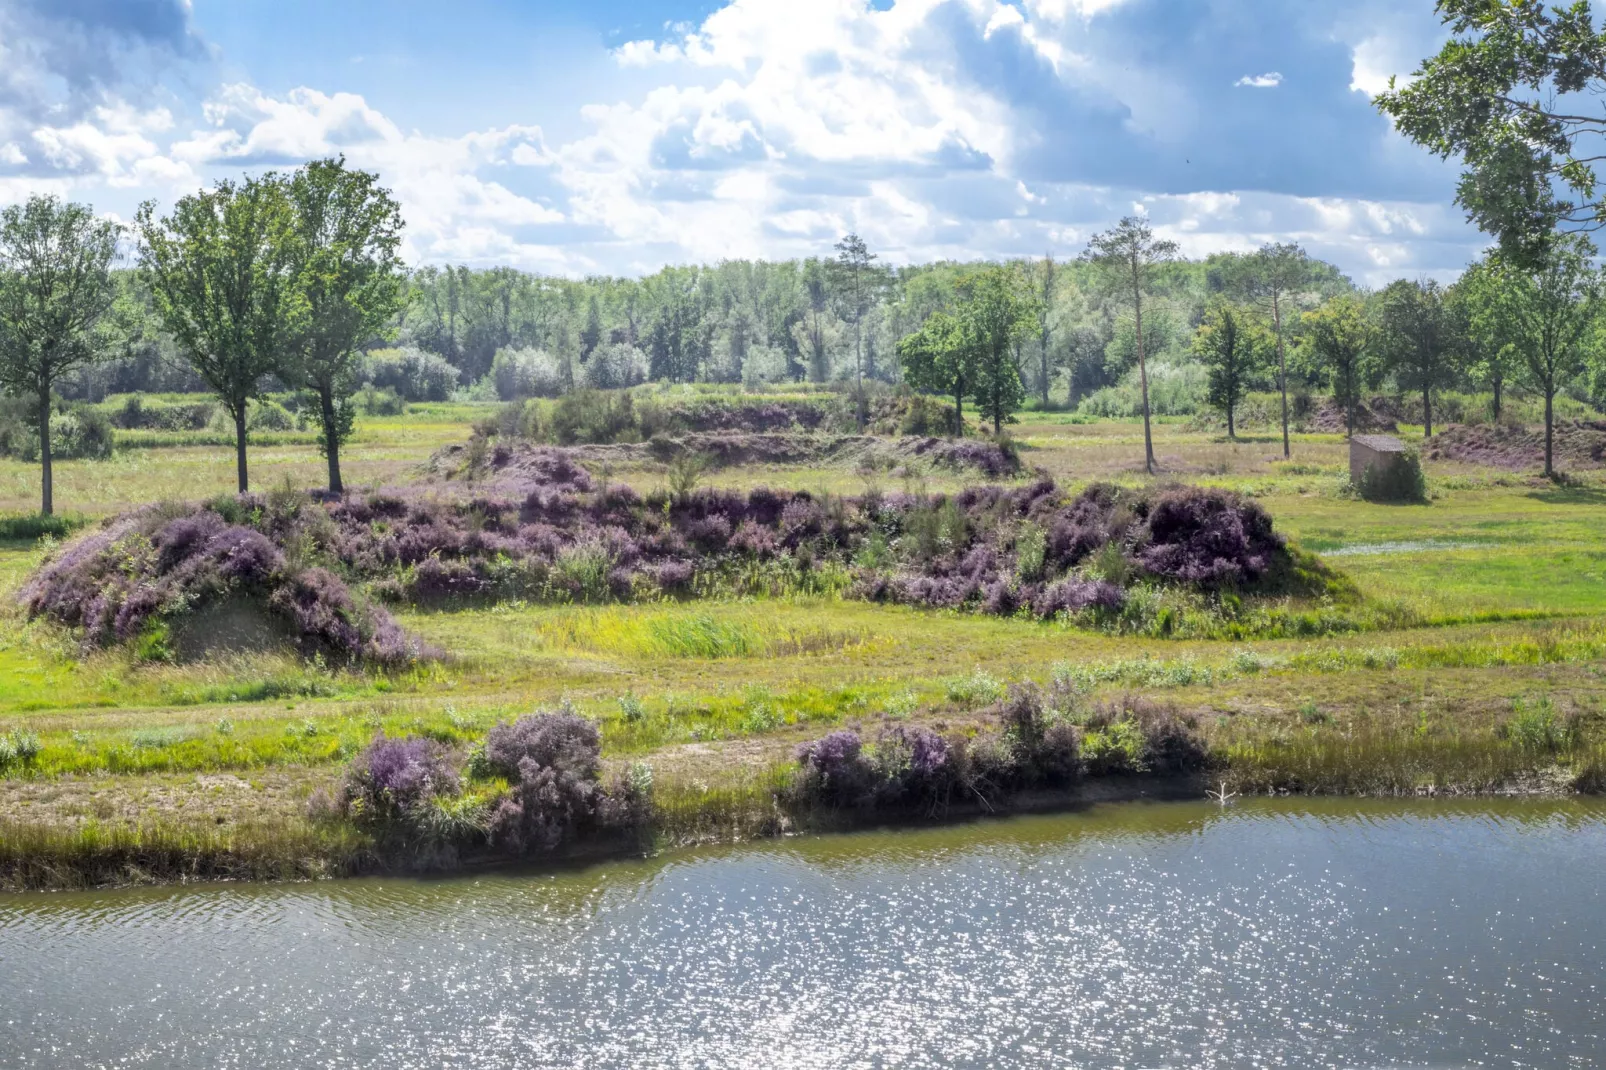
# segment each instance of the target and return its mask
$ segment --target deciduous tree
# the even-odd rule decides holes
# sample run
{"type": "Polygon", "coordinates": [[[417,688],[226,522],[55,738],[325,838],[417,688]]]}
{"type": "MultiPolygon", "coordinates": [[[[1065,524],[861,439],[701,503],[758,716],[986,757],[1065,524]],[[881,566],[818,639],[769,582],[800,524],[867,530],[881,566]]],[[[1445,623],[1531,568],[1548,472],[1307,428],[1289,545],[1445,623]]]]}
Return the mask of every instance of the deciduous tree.
{"type": "Polygon", "coordinates": [[[1547,245],[1543,257],[1536,263],[1530,259],[1514,264],[1495,259],[1497,314],[1505,321],[1518,355],[1517,369],[1526,386],[1544,397],[1545,444],[1544,474],[1553,477],[1554,398],[1559,389],[1584,370],[1589,342],[1598,323],[1602,306],[1602,278],[1594,264],[1595,248],[1585,235],[1563,235],[1547,245]]]}
{"type": "Polygon", "coordinates": [[[1606,208],[1596,174],[1606,133],[1606,35],[1599,31],[1588,0],[1561,6],[1534,0],[1439,0],[1435,8],[1453,36],[1436,55],[1423,61],[1406,85],[1391,84],[1375,101],[1402,133],[1442,158],[1459,157],[1464,167],[1455,198],[1480,229],[1498,238],[1502,258],[1509,264],[1541,271],[1548,248],[1561,229],[1597,228],[1606,222],[1606,208]]]}
{"type": "Polygon", "coordinates": [[[916,390],[953,398],[956,409],[956,432],[962,437],[964,433],[963,404],[976,382],[979,350],[971,325],[962,317],[945,311],[932,313],[918,330],[899,340],[897,351],[906,382],[916,390]]]}
{"type": "Polygon", "coordinates": [[[142,268],[146,272],[157,314],[198,374],[209,384],[235,422],[238,490],[248,491],[247,416],[249,401],[259,396],[265,375],[286,371],[288,355],[305,319],[305,300],[295,277],[295,218],[284,179],[272,172],[239,183],[222,179],[210,189],[180,198],[169,216],[158,218],[153,201],[142,204],[137,215],[142,268]]]}
{"type": "Polygon", "coordinates": [[[1156,467],[1152,439],[1146,358],[1144,350],[1143,301],[1156,265],[1174,259],[1179,251],[1175,242],[1156,239],[1146,220],[1137,216],[1127,216],[1111,229],[1092,237],[1084,258],[1098,267],[1105,283],[1133,304],[1135,323],[1135,332],[1143,411],[1146,471],[1153,475],[1156,467]]]}
{"type": "Polygon", "coordinates": [[[1372,326],[1364,302],[1353,295],[1341,295],[1302,315],[1299,354],[1305,366],[1327,381],[1333,401],[1345,412],[1346,433],[1352,436],[1356,429],[1356,412],[1362,389],[1375,367],[1372,356],[1372,326]]]}
{"type": "Polygon", "coordinates": [[[1229,440],[1236,438],[1235,411],[1248,387],[1252,377],[1264,363],[1268,339],[1264,328],[1251,313],[1227,300],[1218,298],[1209,307],[1193,338],[1192,349],[1208,370],[1207,401],[1225,413],[1229,440]]]}
{"type": "Polygon", "coordinates": [[[352,432],[354,413],[350,398],[357,388],[361,344],[379,336],[404,303],[403,276],[398,254],[403,224],[397,203],[372,173],[346,168],[343,158],[314,161],[295,172],[287,185],[294,216],[294,273],[305,315],[300,334],[294,340],[294,358],[288,370],[295,380],[316,395],[321,449],[327,461],[329,491],[342,493],[339,448],[352,432]]]}
{"type": "Polygon", "coordinates": [[[1453,371],[1451,357],[1454,351],[1452,325],[1445,307],[1443,287],[1431,280],[1397,280],[1383,290],[1378,299],[1377,334],[1376,343],[1380,358],[1404,390],[1421,391],[1423,405],[1425,437],[1432,437],[1432,395],[1448,383],[1453,371]]]}
{"type": "Polygon", "coordinates": [[[40,194],[0,211],[0,383],[9,391],[33,399],[39,425],[42,486],[41,511],[48,516],[53,513],[53,478],[50,427],[52,391],[61,375],[97,360],[105,350],[96,328],[116,296],[110,273],[122,227],[94,216],[91,207],[40,194]]]}
{"type": "Polygon", "coordinates": [[[1245,266],[1242,276],[1244,289],[1250,296],[1265,301],[1271,316],[1271,324],[1276,353],[1281,410],[1281,424],[1284,458],[1291,457],[1284,315],[1289,295],[1298,292],[1311,276],[1311,266],[1308,255],[1296,243],[1267,243],[1260,248],[1245,266]]]}
{"type": "Polygon", "coordinates": [[[962,299],[959,313],[974,341],[976,355],[973,396],[985,416],[992,422],[995,436],[1001,432],[1003,422],[1024,402],[1025,392],[1013,353],[1014,345],[1036,322],[1036,304],[1025,292],[1024,281],[1011,266],[1002,265],[983,269],[970,276],[961,286],[962,299]]]}

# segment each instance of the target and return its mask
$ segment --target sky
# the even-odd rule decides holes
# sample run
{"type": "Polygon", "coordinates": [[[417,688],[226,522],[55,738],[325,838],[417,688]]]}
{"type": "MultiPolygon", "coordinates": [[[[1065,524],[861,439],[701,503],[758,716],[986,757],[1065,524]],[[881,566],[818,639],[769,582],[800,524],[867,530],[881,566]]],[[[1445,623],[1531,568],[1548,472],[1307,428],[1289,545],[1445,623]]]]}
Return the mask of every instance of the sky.
{"type": "Polygon", "coordinates": [[[1487,244],[1452,203],[1457,168],[1400,138],[1371,102],[1392,75],[1406,76],[1446,38],[1428,0],[453,0],[0,0],[0,205],[50,191],[127,221],[147,198],[163,208],[207,183],[336,154],[377,173],[402,204],[410,263],[501,265],[568,276],[651,273],[664,265],[828,254],[844,232],[857,231],[887,263],[1079,254],[1093,233],[1137,212],[1191,257],[1295,240],[1368,286],[1403,277],[1451,278],[1487,244]]]}

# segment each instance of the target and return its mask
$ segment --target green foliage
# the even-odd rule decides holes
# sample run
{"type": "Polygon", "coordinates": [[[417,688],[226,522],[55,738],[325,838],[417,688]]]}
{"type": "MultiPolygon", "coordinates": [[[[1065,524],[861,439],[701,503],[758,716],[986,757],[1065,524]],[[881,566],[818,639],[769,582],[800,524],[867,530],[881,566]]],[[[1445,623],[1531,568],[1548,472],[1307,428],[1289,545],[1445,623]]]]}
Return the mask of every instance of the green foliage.
{"type": "Polygon", "coordinates": [[[0,515],[0,541],[35,541],[42,538],[64,539],[89,523],[89,518],[79,515],[22,514],[18,515],[0,515]]]}
{"type": "Polygon", "coordinates": [[[1376,377],[1378,366],[1372,351],[1373,330],[1363,302],[1351,295],[1340,295],[1301,316],[1297,354],[1306,371],[1327,382],[1333,401],[1345,411],[1346,431],[1355,433],[1355,408],[1362,398],[1363,388],[1376,377]]]}
{"type": "MultiPolygon", "coordinates": [[[[96,331],[115,298],[109,270],[123,228],[109,220],[97,219],[89,206],[35,193],[24,204],[13,204],[0,211],[0,387],[31,401],[39,456],[42,460],[42,513],[54,512],[50,439],[57,421],[40,414],[50,412],[52,391],[63,375],[103,357],[106,341],[96,331]]],[[[106,425],[104,453],[110,453],[110,425],[106,425]]]]}
{"type": "Polygon", "coordinates": [[[1229,437],[1236,437],[1235,411],[1269,353],[1269,339],[1258,319],[1227,301],[1218,299],[1212,303],[1194,336],[1192,349],[1208,370],[1207,401],[1225,414],[1229,437]]]}
{"type": "Polygon", "coordinates": [[[1419,454],[1414,450],[1407,450],[1395,461],[1369,464],[1363,471],[1360,485],[1355,489],[1364,500],[1379,502],[1423,502],[1427,500],[1427,488],[1419,454]]]}
{"type": "Polygon", "coordinates": [[[205,379],[236,423],[237,480],[239,492],[248,490],[245,426],[248,402],[259,395],[264,376],[285,370],[285,354],[293,349],[306,324],[308,299],[296,280],[296,218],[285,181],[273,172],[237,183],[222,179],[211,188],[179,198],[169,216],[158,218],[154,202],[143,203],[136,217],[141,241],[142,264],[157,317],[199,375],[205,379]]]}
{"type": "Polygon", "coordinates": [[[1390,284],[1378,295],[1374,343],[1380,359],[1402,389],[1420,393],[1423,399],[1425,435],[1432,435],[1432,402],[1434,393],[1450,384],[1454,371],[1451,360],[1456,348],[1453,322],[1446,307],[1445,290],[1432,280],[1402,280],[1390,284]]]}
{"type": "Polygon", "coordinates": [[[1497,238],[1504,259],[1526,267],[1543,260],[1560,225],[1587,226],[1600,221],[1602,209],[1596,177],[1598,119],[1577,117],[1581,101],[1606,91],[1606,42],[1587,3],[1565,6],[1502,0],[1440,0],[1436,9],[1453,36],[1436,55],[1425,59],[1406,85],[1394,84],[1376,98],[1377,107],[1394,120],[1399,132],[1441,157],[1458,156],[1464,165],[1456,199],[1479,229],[1497,238]]]}
{"type": "Polygon", "coordinates": [[[1519,748],[1532,752],[1552,753],[1569,748],[1575,743],[1575,730],[1557,718],[1552,701],[1546,696],[1531,704],[1525,703],[1521,699],[1513,701],[1513,715],[1501,728],[1501,734],[1519,748]]]}
{"type": "Polygon", "coordinates": [[[398,204],[373,173],[347,168],[343,158],[315,160],[295,170],[285,186],[292,217],[290,270],[294,273],[297,304],[306,310],[291,339],[292,355],[279,369],[281,377],[307,388],[318,400],[309,410],[320,431],[320,447],[328,465],[330,490],[342,490],[338,449],[353,433],[355,411],[350,401],[363,373],[359,346],[382,334],[404,305],[403,268],[398,255],[403,224],[398,204]]]}
{"type": "Polygon", "coordinates": [[[1086,732],[1081,738],[1080,753],[1090,774],[1103,775],[1145,772],[1147,767],[1145,760],[1147,741],[1140,725],[1133,719],[1119,719],[1101,729],[1086,732]]]}

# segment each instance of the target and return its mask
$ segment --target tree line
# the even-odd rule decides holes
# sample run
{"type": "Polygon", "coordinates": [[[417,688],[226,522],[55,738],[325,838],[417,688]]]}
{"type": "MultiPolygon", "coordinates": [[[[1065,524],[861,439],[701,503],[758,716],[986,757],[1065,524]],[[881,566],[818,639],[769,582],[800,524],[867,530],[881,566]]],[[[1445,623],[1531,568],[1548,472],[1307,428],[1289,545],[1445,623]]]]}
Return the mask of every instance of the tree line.
{"type": "Polygon", "coordinates": [[[49,415],[55,396],[160,387],[210,390],[234,422],[238,488],[248,489],[246,430],[248,405],[272,387],[304,391],[334,492],[341,491],[340,448],[354,430],[354,393],[371,368],[363,358],[395,342],[435,386],[486,399],[660,381],[847,383],[863,401],[867,381],[899,382],[976,407],[997,434],[1022,405],[1062,406],[1117,382],[1135,381],[1144,428],[1146,468],[1154,470],[1149,377],[1157,365],[1202,364],[1208,397],[1235,438],[1237,408],[1251,389],[1277,390],[1284,454],[1290,453],[1289,389],[1317,387],[1330,392],[1353,432],[1362,395],[1384,383],[1420,394],[1427,434],[1432,435],[1435,393],[1466,384],[1490,390],[1496,415],[1511,388],[1545,399],[1546,471],[1550,472],[1554,398],[1561,389],[1592,391],[1602,282],[1588,237],[1568,234],[1518,257],[1497,246],[1451,286],[1405,279],[1369,293],[1292,243],[1189,261],[1137,216],[1095,236],[1075,259],[887,266],[853,233],[822,258],[666,268],[645,278],[551,278],[504,268],[425,267],[408,273],[397,258],[403,224],[398,205],[376,176],[328,158],[293,171],[227,181],[180,199],[166,216],[145,203],[129,232],[84,206],[41,195],[0,212],[0,387],[28,400],[38,419],[44,512],[53,510],[49,415]],[[135,267],[118,266],[119,244],[131,237],[135,267]]]}

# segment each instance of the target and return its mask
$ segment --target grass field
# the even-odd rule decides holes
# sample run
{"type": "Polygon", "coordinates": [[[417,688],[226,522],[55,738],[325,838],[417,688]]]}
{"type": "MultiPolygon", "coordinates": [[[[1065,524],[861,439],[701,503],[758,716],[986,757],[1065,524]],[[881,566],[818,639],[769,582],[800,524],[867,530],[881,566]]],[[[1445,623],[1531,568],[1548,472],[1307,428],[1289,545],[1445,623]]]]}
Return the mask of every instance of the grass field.
{"type": "MultiPolygon", "coordinates": [[[[1352,578],[1369,601],[1397,607],[1420,626],[1324,639],[1239,643],[1120,638],[1052,624],[816,598],[593,606],[509,605],[399,615],[402,625],[448,651],[447,660],[394,674],[334,671],[269,652],[184,665],[140,663],[124,651],[84,654],[71,636],[21,617],[9,592],[0,619],[0,733],[36,734],[40,749],[32,763],[0,764],[0,863],[105,853],[223,851],[258,860],[241,871],[279,876],[330,871],[362,845],[307,821],[305,801],[378,731],[467,744],[496,722],[566,699],[602,724],[606,758],[647,760],[656,772],[660,804],[685,837],[740,828],[745,804],[765,797],[794,746],[831,728],[916,720],[951,728],[968,724],[1011,681],[1069,679],[1095,702],[1146,698],[1190,713],[1239,790],[1430,791],[1572,786],[1606,754],[1606,485],[1589,472],[1561,487],[1527,474],[1429,462],[1431,501],[1422,505],[1373,505],[1341,495],[1348,467],[1341,435],[1296,435],[1290,462],[1270,435],[1233,443],[1176,421],[1155,425],[1163,478],[1223,486],[1257,496],[1282,532],[1352,578]],[[1564,741],[1534,750],[1510,726],[1538,709],[1568,731],[1564,741]]],[[[57,463],[57,507],[96,518],[155,500],[203,498],[233,490],[230,448],[186,442],[130,442],[110,461],[57,463]]],[[[1095,479],[1143,482],[1141,424],[1026,413],[1016,431],[1024,462],[1073,487],[1095,479]]],[[[392,419],[363,420],[344,457],[348,485],[399,482],[440,447],[463,440],[488,407],[429,405],[392,419]]],[[[762,484],[858,494],[869,483],[951,488],[959,477],[772,467],[711,471],[704,483],[742,488],[762,484]]],[[[251,450],[254,484],[319,486],[324,468],[315,446],[286,435],[251,450]]],[[[32,509],[39,479],[32,465],[0,461],[0,509],[32,509]]],[[[13,593],[49,546],[0,543],[0,587],[13,593]]],[[[21,883],[70,883],[65,860],[53,879],[47,864],[9,869],[21,883]]],[[[664,473],[648,466],[611,475],[644,489],[663,485],[664,473]]],[[[122,870],[95,879],[140,879],[122,870]]]]}

